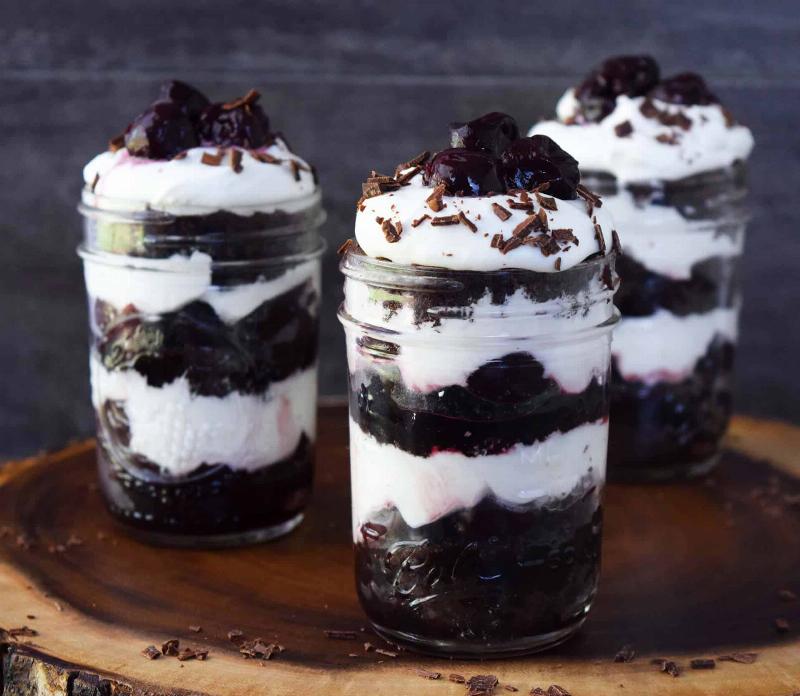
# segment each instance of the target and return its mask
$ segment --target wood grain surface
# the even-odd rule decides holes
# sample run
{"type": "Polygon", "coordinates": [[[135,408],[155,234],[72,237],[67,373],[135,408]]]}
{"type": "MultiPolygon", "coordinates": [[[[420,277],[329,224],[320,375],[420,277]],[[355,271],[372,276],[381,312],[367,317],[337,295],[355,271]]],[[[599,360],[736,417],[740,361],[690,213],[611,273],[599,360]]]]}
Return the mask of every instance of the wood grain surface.
{"type": "Polygon", "coordinates": [[[465,695],[465,686],[447,681],[448,674],[495,674],[500,695],[508,684],[526,695],[532,687],[558,684],[574,696],[645,695],[789,696],[800,689],[800,600],[800,543],[800,427],[743,418],[735,419],[721,467],[705,481],[661,486],[609,486],[602,576],[597,602],[581,634],[555,651],[523,659],[483,662],[453,662],[396,651],[371,633],[355,598],[351,558],[345,413],[341,407],[322,408],[315,497],[305,522],[289,537],[267,545],[213,552],[151,548],[126,537],[106,513],[94,483],[93,443],[80,443],[56,453],[11,463],[0,469],[0,595],[1,695],[137,693],[411,695],[465,695]],[[243,658],[227,635],[232,629],[286,648],[268,661],[243,658]],[[209,650],[208,659],[183,661],[168,656],[150,661],[139,653],[174,637],[184,646],[209,650]],[[690,660],[746,652],[759,653],[752,665],[718,660],[713,670],[691,670],[690,660]],[[650,662],[657,657],[673,660],[683,669],[679,677],[670,676],[650,662]],[[627,643],[637,652],[631,663],[616,663],[613,656],[627,643]],[[355,641],[326,638],[325,629],[355,631],[355,641]],[[439,680],[418,675],[419,668],[441,673],[439,680]],[[8,635],[27,625],[36,635],[8,635]],[[364,651],[364,641],[389,652],[364,651]],[[789,630],[778,631],[777,619],[785,620],[789,630]]]}

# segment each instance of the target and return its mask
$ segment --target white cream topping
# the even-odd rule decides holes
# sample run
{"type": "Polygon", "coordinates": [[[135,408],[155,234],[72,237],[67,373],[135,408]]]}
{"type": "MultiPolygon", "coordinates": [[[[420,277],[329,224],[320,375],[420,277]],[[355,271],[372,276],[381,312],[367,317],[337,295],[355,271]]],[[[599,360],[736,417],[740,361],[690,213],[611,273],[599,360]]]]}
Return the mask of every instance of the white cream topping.
{"type": "Polygon", "coordinates": [[[425,457],[415,456],[391,445],[380,443],[350,419],[350,434],[354,535],[359,540],[359,527],[373,513],[395,505],[409,526],[416,528],[435,521],[451,512],[472,507],[490,494],[509,506],[523,505],[539,499],[560,498],[570,493],[584,476],[591,476],[596,483],[603,483],[605,476],[608,422],[602,421],[582,425],[565,433],[555,432],[543,441],[529,446],[518,446],[502,454],[470,458],[460,453],[441,452],[425,457]]]}
{"type": "Polygon", "coordinates": [[[678,126],[665,126],[655,118],[644,117],[640,108],[646,97],[618,96],[614,111],[597,123],[567,124],[578,112],[578,103],[573,89],[568,89],[557,104],[557,120],[542,121],[531,128],[529,135],[540,134],[549,136],[578,161],[582,171],[599,171],[611,173],[621,182],[660,180],[677,180],[700,173],[728,167],[737,161],[747,160],[755,141],[749,129],[741,125],[728,126],[722,107],[718,104],[685,106],[652,100],[656,107],[671,114],[682,113],[692,122],[687,131],[678,126]],[[618,137],[614,128],[626,122],[632,126],[632,133],[624,137],[618,137]],[[675,139],[675,144],[658,141],[659,136],[675,139]]]}
{"type": "MultiPolygon", "coordinates": [[[[550,229],[570,228],[579,242],[557,254],[545,257],[538,248],[523,245],[505,254],[490,245],[492,237],[499,232],[507,241],[515,228],[531,214],[510,208],[508,201],[516,197],[507,194],[475,197],[443,196],[446,207],[435,213],[425,202],[434,190],[422,183],[422,175],[418,174],[411,179],[408,186],[366,199],[356,216],[355,235],[360,246],[368,256],[388,258],[395,263],[442,267],[458,270],[490,271],[506,268],[515,268],[543,272],[554,272],[556,259],[561,258],[561,271],[571,268],[599,250],[592,218],[588,215],[584,201],[553,199],[558,208],[555,212],[546,210],[550,229]],[[430,218],[456,215],[462,213],[478,228],[475,233],[465,224],[433,226],[430,219],[425,219],[415,227],[411,223],[427,214],[430,218]],[[402,226],[400,241],[388,243],[377,217],[402,226]],[[512,214],[508,220],[503,221],[493,212],[492,203],[500,204],[512,214]]],[[[612,221],[604,208],[598,208],[593,212],[602,230],[607,250],[612,246],[612,221]]],[[[540,209],[535,197],[531,195],[535,214],[540,209]]]]}
{"type": "Polygon", "coordinates": [[[320,291],[320,262],[315,259],[292,266],[275,278],[231,286],[212,286],[212,258],[207,254],[196,252],[189,257],[177,254],[165,259],[152,259],[110,254],[91,254],[84,257],[84,272],[88,296],[91,300],[100,299],[120,310],[131,304],[144,314],[156,314],[173,311],[195,300],[209,303],[223,322],[232,324],[246,316],[263,303],[311,279],[318,296],[320,291]]]}
{"type": "Polygon", "coordinates": [[[736,341],[739,307],[718,308],[706,313],[679,317],[661,308],[652,315],[644,317],[623,317],[614,332],[611,352],[623,377],[628,380],[636,380],[651,384],[659,381],[678,382],[686,378],[692,371],[698,359],[702,357],[715,337],[720,336],[732,342],[736,341]]]}
{"type": "MultiPolygon", "coordinates": [[[[402,333],[397,339],[400,353],[392,360],[400,371],[406,388],[424,393],[447,385],[466,385],[468,376],[481,366],[510,353],[526,352],[534,356],[544,367],[546,376],[557,380],[564,391],[578,393],[586,388],[593,377],[604,379],[609,363],[609,342],[607,334],[593,335],[578,341],[573,332],[600,325],[614,315],[611,299],[590,303],[587,296],[602,291],[595,287],[570,298],[564,297],[541,303],[533,302],[519,289],[501,305],[492,305],[489,292],[465,310],[470,314],[464,317],[445,316],[452,308],[444,308],[438,327],[427,323],[415,325],[411,307],[407,304],[390,317],[380,297],[376,298],[366,284],[348,278],[345,282],[345,310],[360,322],[402,333]]],[[[357,369],[360,360],[354,340],[348,340],[351,370],[357,369]]]]}
{"type": "Polygon", "coordinates": [[[617,194],[603,197],[604,206],[612,216],[624,243],[624,253],[636,259],[651,271],[676,280],[688,279],[695,264],[711,257],[735,258],[743,252],[745,222],[734,229],[728,224],[727,234],[719,233],[719,224],[713,221],[691,220],[683,217],[677,209],[671,206],[652,205],[648,203],[638,204],[631,192],[623,190],[617,194]]]}
{"type": "Polygon", "coordinates": [[[279,165],[259,161],[246,150],[242,150],[241,171],[237,174],[229,163],[227,153],[217,167],[202,163],[203,154],[217,154],[217,147],[198,147],[187,150],[184,158],[165,161],[136,157],[123,148],[114,152],[107,151],[98,155],[85,166],[83,174],[86,185],[83,195],[84,202],[95,207],[128,211],[148,208],[178,215],[194,215],[222,210],[246,214],[280,211],[291,213],[307,208],[319,201],[319,192],[307,163],[292,153],[281,139],[271,145],[257,150],[283,160],[279,165]],[[291,161],[297,162],[302,168],[295,177],[291,161]]]}
{"type": "Polygon", "coordinates": [[[98,409],[105,400],[121,401],[129,421],[131,450],[143,456],[171,475],[178,477],[187,475],[203,464],[226,464],[233,469],[251,471],[273,464],[291,455],[297,447],[303,433],[313,440],[315,436],[317,381],[316,366],[299,372],[280,382],[272,384],[265,395],[249,395],[233,392],[224,397],[200,396],[191,393],[188,380],[183,376],[162,387],[149,386],[145,377],[133,370],[109,371],[92,355],[90,365],[93,406],[98,409]]]}

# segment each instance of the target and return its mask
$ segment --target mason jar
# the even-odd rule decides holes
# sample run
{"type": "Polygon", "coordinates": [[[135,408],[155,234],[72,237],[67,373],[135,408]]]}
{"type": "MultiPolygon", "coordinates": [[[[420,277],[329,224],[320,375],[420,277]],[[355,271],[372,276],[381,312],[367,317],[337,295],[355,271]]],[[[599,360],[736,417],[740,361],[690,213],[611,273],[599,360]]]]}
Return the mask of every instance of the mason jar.
{"type": "Polygon", "coordinates": [[[617,186],[612,178],[588,177],[613,217],[625,248],[616,265],[622,282],[615,299],[622,316],[612,344],[611,420],[608,477],[618,480],[660,480],[696,476],[711,470],[718,459],[720,444],[732,412],[733,362],[741,302],[740,261],[748,218],[744,203],[746,192],[744,164],[670,182],[617,186]]]}
{"type": "Polygon", "coordinates": [[[613,303],[615,281],[613,253],[556,273],[510,270],[479,272],[402,265],[371,258],[354,248],[344,254],[345,296],[339,315],[346,332],[350,387],[350,445],[355,566],[358,598],[375,629],[385,638],[424,651],[471,656],[501,656],[536,651],[562,641],[578,629],[589,611],[598,582],[608,425],[608,383],[611,330],[617,319],[613,303]]]}
{"type": "Polygon", "coordinates": [[[127,206],[124,201],[104,199],[86,192],[80,208],[85,224],[79,253],[83,260],[89,307],[91,391],[97,426],[97,459],[101,488],[112,515],[130,531],[149,542],[186,546],[225,546],[265,540],[287,533],[300,523],[310,493],[315,440],[321,239],[318,230],[325,214],[318,204],[295,214],[190,209],[179,215],[127,206]]]}

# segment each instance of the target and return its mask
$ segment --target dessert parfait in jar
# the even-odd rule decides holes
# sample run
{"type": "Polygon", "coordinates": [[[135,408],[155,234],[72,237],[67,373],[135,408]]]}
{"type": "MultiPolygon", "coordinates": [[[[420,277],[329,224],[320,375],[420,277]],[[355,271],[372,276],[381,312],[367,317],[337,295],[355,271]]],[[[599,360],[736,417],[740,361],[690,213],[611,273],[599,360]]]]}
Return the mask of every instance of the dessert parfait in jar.
{"type": "Polygon", "coordinates": [[[127,529],[150,542],[188,546],[230,545],[265,540],[291,531],[301,520],[311,487],[316,415],[316,378],[321,240],[318,232],[323,216],[315,173],[272,128],[255,91],[228,103],[212,103],[199,91],[181,82],[164,83],[159,98],[85,167],[81,206],[85,229],[81,250],[89,304],[91,394],[97,422],[97,457],[101,487],[111,512],[127,529]]]}
{"type": "Polygon", "coordinates": [[[623,316],[613,339],[612,410],[609,457],[609,477],[627,480],[661,480],[699,475],[714,467],[732,409],[732,372],[740,303],[740,263],[748,214],[745,207],[745,164],[754,143],[750,130],[739,124],[697,73],[684,73],[664,78],[655,60],[647,56],[620,56],[606,60],[559,100],[556,120],[540,122],[530,132],[555,138],[579,160],[584,180],[600,193],[626,245],[617,265],[622,284],[615,300],[623,316]]]}
{"type": "Polygon", "coordinates": [[[354,237],[341,249],[346,294],[339,313],[346,332],[350,387],[350,446],[355,560],[358,598],[375,629],[386,638],[421,651],[478,657],[518,654],[539,650],[564,640],[580,627],[592,603],[598,580],[607,440],[610,333],[617,317],[613,304],[617,240],[601,200],[580,184],[577,162],[548,137],[520,138],[515,120],[502,113],[490,113],[473,121],[451,125],[451,147],[432,155],[423,152],[387,176],[371,173],[358,204],[354,237]]]}

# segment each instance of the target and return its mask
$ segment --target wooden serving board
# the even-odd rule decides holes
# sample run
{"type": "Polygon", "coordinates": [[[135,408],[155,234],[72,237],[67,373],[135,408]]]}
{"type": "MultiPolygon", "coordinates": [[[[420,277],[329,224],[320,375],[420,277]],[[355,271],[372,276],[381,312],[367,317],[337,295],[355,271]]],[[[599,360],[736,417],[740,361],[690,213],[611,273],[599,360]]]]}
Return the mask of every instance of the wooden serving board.
{"type": "Polygon", "coordinates": [[[465,695],[466,687],[446,680],[448,675],[496,674],[499,695],[507,684],[526,695],[533,686],[559,685],[574,696],[659,695],[789,696],[800,689],[800,602],[781,590],[800,591],[800,428],[740,417],[734,421],[721,467],[708,481],[660,486],[611,486],[608,490],[603,579],[596,605],[579,636],[554,651],[523,659],[481,662],[448,661],[401,652],[397,657],[364,650],[363,642],[393,651],[368,630],[354,593],[350,541],[346,416],[342,406],[321,409],[317,487],[306,521],[289,537],[262,546],[213,552],[151,548],[126,537],[106,513],[94,482],[93,443],[76,444],[61,451],[0,467],[0,622],[4,630],[29,626],[37,635],[0,636],[3,655],[0,694],[9,695],[167,693],[396,696],[465,695]],[[244,659],[226,635],[233,629],[285,646],[285,651],[268,661],[244,659]],[[170,638],[209,650],[208,660],[182,662],[171,656],[149,661],[139,653],[170,638]],[[746,652],[759,653],[755,663],[718,662],[712,670],[690,670],[690,659],[746,652]],[[652,658],[670,658],[684,669],[676,679],[651,664],[652,658]],[[632,663],[616,663],[613,656],[626,643],[637,651],[632,663]],[[354,630],[358,640],[332,640],[324,629],[354,630]],[[418,675],[418,667],[443,674],[437,681],[418,675]],[[786,619],[789,631],[778,632],[775,619],[786,619]]]}

